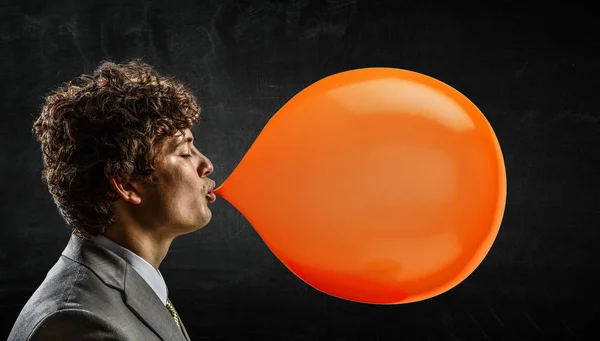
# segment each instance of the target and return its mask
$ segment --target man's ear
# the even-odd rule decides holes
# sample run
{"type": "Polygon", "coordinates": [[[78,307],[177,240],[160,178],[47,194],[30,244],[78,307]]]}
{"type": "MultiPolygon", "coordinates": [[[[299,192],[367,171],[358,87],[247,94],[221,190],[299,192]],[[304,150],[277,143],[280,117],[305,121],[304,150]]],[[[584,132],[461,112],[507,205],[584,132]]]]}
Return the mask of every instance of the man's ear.
{"type": "Polygon", "coordinates": [[[110,176],[110,183],[116,194],[120,198],[126,201],[130,202],[134,204],[140,204],[142,200],[141,194],[140,192],[141,188],[136,184],[129,183],[125,184],[119,182],[114,176],[110,176]]]}

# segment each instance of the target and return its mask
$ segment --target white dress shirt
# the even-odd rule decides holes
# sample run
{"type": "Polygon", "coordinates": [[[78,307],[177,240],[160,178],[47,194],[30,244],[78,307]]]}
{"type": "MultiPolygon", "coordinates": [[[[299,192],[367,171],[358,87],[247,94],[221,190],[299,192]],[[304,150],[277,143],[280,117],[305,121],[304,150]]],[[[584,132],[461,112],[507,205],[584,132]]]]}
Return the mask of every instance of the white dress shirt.
{"type": "Polygon", "coordinates": [[[102,247],[111,251],[123,259],[134,268],[133,269],[148,283],[148,285],[152,288],[164,305],[166,305],[166,301],[168,297],[168,289],[160,271],[156,269],[141,257],[129,250],[125,248],[108,238],[100,234],[99,236],[91,238],[93,242],[102,247]]]}

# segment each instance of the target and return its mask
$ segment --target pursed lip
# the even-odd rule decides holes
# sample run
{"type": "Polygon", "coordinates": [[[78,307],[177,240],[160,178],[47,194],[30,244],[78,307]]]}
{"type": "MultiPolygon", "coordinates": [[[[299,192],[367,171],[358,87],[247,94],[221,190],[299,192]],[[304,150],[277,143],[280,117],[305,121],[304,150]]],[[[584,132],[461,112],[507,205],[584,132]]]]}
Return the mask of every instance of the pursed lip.
{"type": "Polygon", "coordinates": [[[215,183],[213,180],[210,180],[210,184],[206,195],[208,198],[210,203],[211,203],[215,202],[216,198],[216,195],[212,192],[216,184],[215,183]]]}
{"type": "Polygon", "coordinates": [[[213,180],[210,180],[210,185],[209,185],[207,193],[211,193],[213,190],[216,184],[215,183],[213,180]]]}

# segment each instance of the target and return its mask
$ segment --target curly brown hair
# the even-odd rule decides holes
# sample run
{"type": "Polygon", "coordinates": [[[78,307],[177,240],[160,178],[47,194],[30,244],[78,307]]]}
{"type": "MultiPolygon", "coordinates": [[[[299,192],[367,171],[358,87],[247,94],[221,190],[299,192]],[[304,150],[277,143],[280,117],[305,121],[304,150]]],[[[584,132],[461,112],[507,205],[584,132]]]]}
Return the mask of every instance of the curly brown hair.
{"type": "Polygon", "coordinates": [[[74,232],[86,238],[103,233],[116,220],[113,204],[118,198],[109,182],[110,175],[124,183],[137,180],[150,185],[157,184],[154,172],[156,161],[165,139],[193,126],[200,121],[200,107],[196,99],[186,86],[170,76],[160,75],[153,67],[138,59],[119,64],[103,60],[91,74],[83,74],[49,93],[33,126],[33,133],[41,145],[43,160],[42,180],[46,184],[61,215],[74,232]]]}

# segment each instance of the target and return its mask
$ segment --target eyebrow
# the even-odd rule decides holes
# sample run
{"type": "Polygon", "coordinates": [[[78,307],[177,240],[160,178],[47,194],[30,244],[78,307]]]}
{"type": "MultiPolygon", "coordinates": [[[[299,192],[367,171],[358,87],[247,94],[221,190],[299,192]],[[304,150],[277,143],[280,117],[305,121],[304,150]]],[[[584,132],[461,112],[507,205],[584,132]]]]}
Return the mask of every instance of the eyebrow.
{"type": "Polygon", "coordinates": [[[177,145],[177,147],[178,147],[186,143],[193,142],[193,138],[192,136],[188,136],[187,138],[181,140],[177,145]]]}
{"type": "MultiPolygon", "coordinates": [[[[177,150],[180,146],[186,143],[193,142],[193,136],[187,136],[187,137],[183,139],[179,142],[176,144],[173,143],[171,144],[172,148],[173,151],[177,150]]],[[[181,136],[183,135],[178,135],[181,136]]]]}

